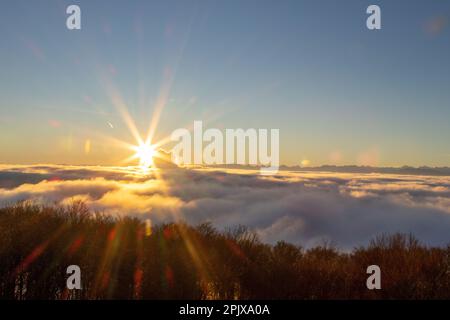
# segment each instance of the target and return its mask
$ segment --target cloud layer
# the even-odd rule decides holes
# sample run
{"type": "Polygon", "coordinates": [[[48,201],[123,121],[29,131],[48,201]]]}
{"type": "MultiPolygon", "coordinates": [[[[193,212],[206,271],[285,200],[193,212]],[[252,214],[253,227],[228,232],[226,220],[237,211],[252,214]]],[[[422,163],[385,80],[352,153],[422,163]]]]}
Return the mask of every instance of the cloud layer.
{"type": "Polygon", "coordinates": [[[117,215],[130,215],[152,220],[155,224],[164,221],[183,220],[194,224],[209,221],[219,228],[232,227],[240,224],[248,226],[257,232],[263,241],[272,242],[284,240],[308,247],[326,240],[332,241],[342,248],[349,248],[367,243],[370,239],[381,233],[410,232],[426,243],[432,245],[444,245],[450,242],[450,177],[440,176],[414,176],[410,175],[307,172],[284,172],[274,176],[260,176],[257,171],[239,170],[209,170],[167,169],[142,175],[133,168],[61,166],[12,166],[2,165],[0,169],[0,206],[31,199],[39,202],[67,204],[74,200],[84,200],[91,209],[117,215]]]}

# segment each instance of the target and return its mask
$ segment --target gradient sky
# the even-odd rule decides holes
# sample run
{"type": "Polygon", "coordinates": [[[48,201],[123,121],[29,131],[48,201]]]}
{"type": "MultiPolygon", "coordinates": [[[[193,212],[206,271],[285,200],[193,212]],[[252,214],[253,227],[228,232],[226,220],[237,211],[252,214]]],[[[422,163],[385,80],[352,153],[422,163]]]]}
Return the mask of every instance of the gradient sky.
{"type": "Polygon", "coordinates": [[[191,126],[194,120],[204,120],[210,128],[280,128],[281,163],[292,165],[308,160],[311,165],[332,164],[363,164],[385,166],[413,165],[450,166],[450,1],[284,1],[266,1],[260,0],[222,1],[20,1],[4,0],[0,12],[0,163],[18,163],[117,164],[131,153],[104,139],[110,137],[135,143],[112,99],[120,95],[144,136],[158,101],[164,105],[156,135],[156,141],[178,128],[191,126]],[[370,31],[365,27],[366,9],[369,4],[379,4],[382,11],[382,30],[370,31]],[[79,4],[82,11],[82,31],[66,30],[66,7],[71,4],[79,4]]]}

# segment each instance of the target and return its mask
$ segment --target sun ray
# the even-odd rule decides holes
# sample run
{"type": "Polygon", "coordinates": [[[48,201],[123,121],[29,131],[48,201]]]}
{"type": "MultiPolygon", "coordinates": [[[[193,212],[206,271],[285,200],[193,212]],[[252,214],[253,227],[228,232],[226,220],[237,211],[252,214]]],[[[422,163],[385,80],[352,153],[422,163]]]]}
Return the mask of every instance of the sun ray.
{"type": "Polygon", "coordinates": [[[163,110],[167,103],[169,97],[170,91],[172,85],[173,79],[172,71],[168,68],[165,71],[165,78],[158,98],[155,104],[154,111],[150,123],[145,143],[151,143],[153,139],[163,110]]]}
{"type": "Polygon", "coordinates": [[[144,143],[141,137],[133,119],[129,113],[126,105],[118,92],[115,91],[111,93],[111,100],[113,104],[117,109],[120,113],[125,123],[133,136],[138,142],[140,144],[144,143]]]}

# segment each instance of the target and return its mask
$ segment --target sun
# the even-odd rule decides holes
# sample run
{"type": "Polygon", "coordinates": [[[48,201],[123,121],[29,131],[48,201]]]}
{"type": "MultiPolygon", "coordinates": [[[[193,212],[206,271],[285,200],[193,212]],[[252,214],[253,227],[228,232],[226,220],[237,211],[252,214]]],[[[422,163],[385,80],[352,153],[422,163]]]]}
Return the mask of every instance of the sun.
{"type": "Polygon", "coordinates": [[[153,157],[155,156],[156,152],[155,148],[153,145],[145,143],[141,143],[133,148],[135,150],[136,154],[135,153],[135,158],[139,159],[139,166],[147,168],[153,166],[153,157]]]}

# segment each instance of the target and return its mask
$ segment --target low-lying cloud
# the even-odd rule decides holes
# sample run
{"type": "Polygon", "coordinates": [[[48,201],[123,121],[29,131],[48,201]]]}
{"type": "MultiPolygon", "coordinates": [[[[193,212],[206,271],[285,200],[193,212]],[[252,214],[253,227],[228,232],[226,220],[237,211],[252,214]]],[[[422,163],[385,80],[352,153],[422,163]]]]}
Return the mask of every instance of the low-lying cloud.
{"type": "Polygon", "coordinates": [[[167,169],[142,175],[133,168],[61,166],[12,166],[2,165],[0,169],[0,206],[24,200],[32,200],[43,203],[68,204],[75,200],[83,200],[93,210],[116,215],[128,215],[151,219],[154,223],[183,220],[189,223],[196,224],[208,221],[220,229],[240,225],[245,225],[256,231],[263,241],[273,243],[281,239],[308,247],[327,240],[336,243],[341,249],[365,244],[376,235],[395,232],[412,233],[428,245],[445,245],[450,242],[450,176],[417,176],[409,175],[306,172],[282,172],[275,176],[260,176],[257,171],[239,170],[167,169]]]}

